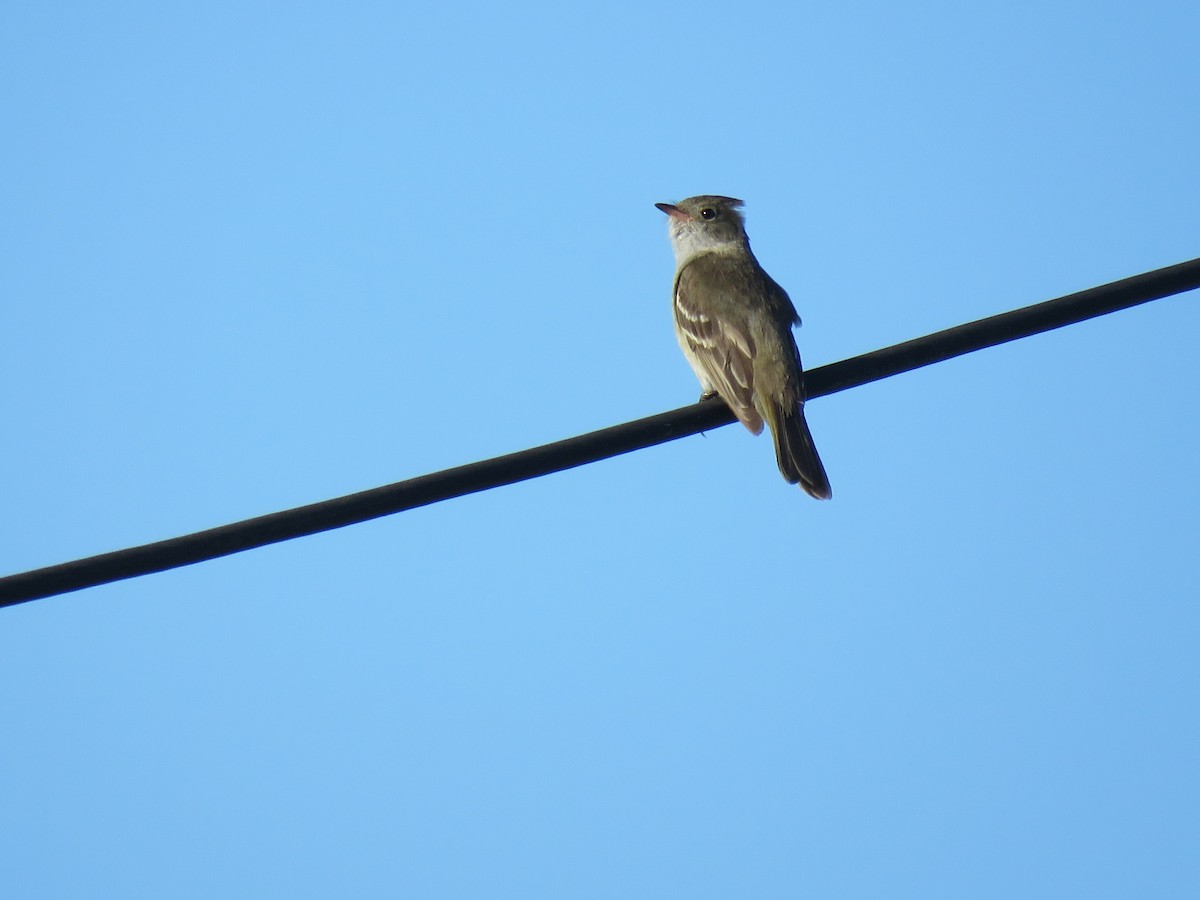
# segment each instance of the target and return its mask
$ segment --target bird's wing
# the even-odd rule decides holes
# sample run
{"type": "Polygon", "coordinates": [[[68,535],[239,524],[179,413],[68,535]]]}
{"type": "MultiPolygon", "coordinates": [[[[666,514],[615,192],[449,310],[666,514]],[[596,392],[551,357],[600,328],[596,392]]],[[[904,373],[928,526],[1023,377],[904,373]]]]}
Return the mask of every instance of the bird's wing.
{"type": "Polygon", "coordinates": [[[679,338],[698,377],[712,386],[747,429],[758,435],[764,422],[754,403],[753,360],[756,348],[750,331],[748,317],[740,313],[737,298],[739,287],[723,275],[719,266],[710,266],[697,259],[684,266],[676,278],[674,301],[674,317],[679,338]]]}

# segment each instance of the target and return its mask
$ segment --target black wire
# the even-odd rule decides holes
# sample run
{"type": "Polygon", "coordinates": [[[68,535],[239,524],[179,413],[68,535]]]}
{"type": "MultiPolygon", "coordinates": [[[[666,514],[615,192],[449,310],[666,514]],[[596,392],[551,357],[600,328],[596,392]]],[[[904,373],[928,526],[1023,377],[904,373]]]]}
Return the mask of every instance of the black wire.
{"type": "MultiPolygon", "coordinates": [[[[0,578],[0,607],[204,561],[277,542],[332,529],[566,469],[723,426],[736,420],[721,400],[715,399],[549,444],[337,498],[173,538],[0,578]]],[[[1200,258],[959,326],[809,371],[805,383],[809,398],[820,397],[957,356],[1200,287],[1200,258]]]]}

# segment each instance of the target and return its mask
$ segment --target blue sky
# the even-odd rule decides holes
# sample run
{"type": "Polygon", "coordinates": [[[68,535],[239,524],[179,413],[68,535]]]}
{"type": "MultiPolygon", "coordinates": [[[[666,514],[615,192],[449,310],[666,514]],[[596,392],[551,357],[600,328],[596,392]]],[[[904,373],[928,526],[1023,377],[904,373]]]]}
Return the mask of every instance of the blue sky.
{"type": "MultiPolygon", "coordinates": [[[[812,402],[808,415],[836,494],[821,505],[780,480],[768,441],[733,427],[531,482],[189,568],[0,611],[0,787],[5,896],[823,897],[1182,897],[1195,895],[1200,703],[1196,374],[1197,297],[1186,294],[812,402]]],[[[0,15],[4,172],[0,188],[0,398],[5,409],[0,569],[14,572],[193,531],[505,453],[686,404],[698,390],[670,330],[671,255],[657,202],[708,192],[744,197],[753,247],[805,318],[797,340],[810,367],[1199,255],[1196,5],[1051,2],[1034,4],[515,4],[8,4],[0,15]]]]}

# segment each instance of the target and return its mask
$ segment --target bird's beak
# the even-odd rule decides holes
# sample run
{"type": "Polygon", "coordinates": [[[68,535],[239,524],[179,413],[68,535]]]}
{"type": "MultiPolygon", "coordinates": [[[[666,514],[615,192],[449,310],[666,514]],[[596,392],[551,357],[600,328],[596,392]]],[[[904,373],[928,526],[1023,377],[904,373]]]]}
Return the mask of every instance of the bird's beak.
{"type": "Polygon", "coordinates": [[[682,219],[688,219],[690,216],[673,204],[665,203],[656,203],[655,206],[662,211],[673,218],[682,219]]]}

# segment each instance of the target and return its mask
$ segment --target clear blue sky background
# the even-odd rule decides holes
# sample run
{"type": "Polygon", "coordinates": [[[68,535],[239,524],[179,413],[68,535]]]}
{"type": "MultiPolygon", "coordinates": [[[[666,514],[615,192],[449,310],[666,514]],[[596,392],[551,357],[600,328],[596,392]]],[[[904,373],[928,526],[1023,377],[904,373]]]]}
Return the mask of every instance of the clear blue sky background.
{"type": "MultiPolygon", "coordinates": [[[[815,401],[808,413],[836,492],[824,505],[781,482],[768,441],[734,427],[519,485],[209,563],[0,611],[0,893],[7,897],[806,897],[829,898],[1196,897],[1200,807],[1198,297],[1187,294],[815,401]]],[[[756,252],[804,315],[799,345],[811,366],[1200,255],[1200,12],[1194,2],[1050,2],[1000,4],[533,4],[7,3],[0,14],[2,483],[0,563],[5,574],[171,536],[407,478],[685,405],[698,391],[670,331],[672,261],[658,202],[709,191],[743,197],[756,252]]]]}

